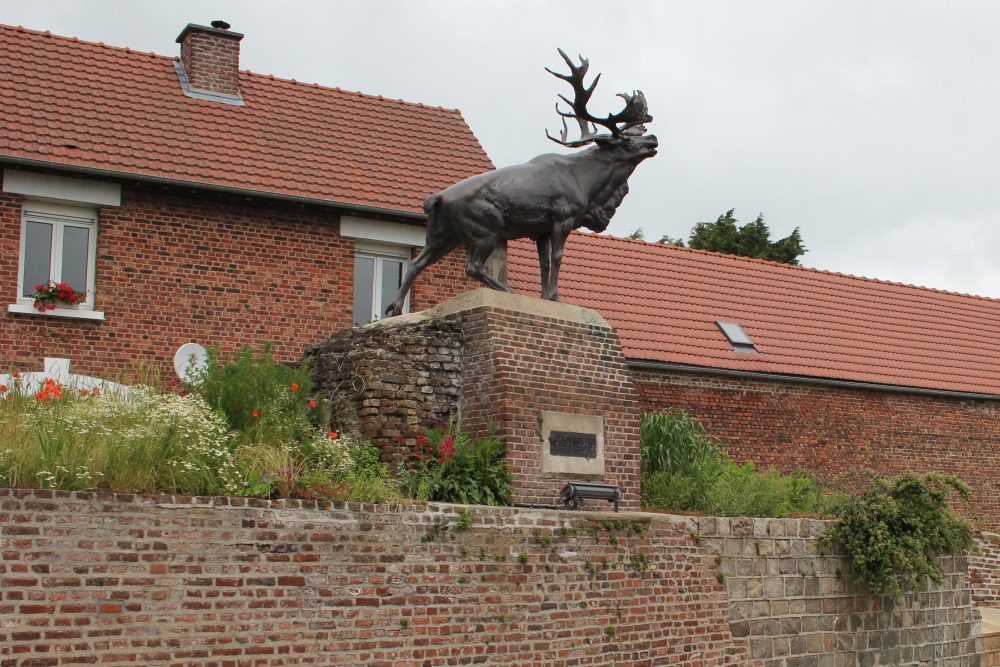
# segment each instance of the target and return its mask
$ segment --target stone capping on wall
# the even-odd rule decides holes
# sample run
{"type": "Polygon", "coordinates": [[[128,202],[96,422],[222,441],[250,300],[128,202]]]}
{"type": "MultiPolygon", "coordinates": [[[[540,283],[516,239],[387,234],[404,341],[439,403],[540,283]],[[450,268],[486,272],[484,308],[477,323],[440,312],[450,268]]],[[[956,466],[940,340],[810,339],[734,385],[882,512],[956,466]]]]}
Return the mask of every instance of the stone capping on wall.
{"type": "Polygon", "coordinates": [[[851,582],[847,559],[822,549],[819,542],[831,522],[815,520],[684,517],[638,512],[581,512],[436,504],[376,504],[0,489],[0,663],[8,667],[82,662],[215,664],[221,661],[353,665],[446,664],[633,665],[684,664],[705,667],[765,667],[867,665],[970,667],[979,665],[977,620],[970,601],[963,559],[943,559],[947,583],[893,600],[872,596],[851,582]]]}

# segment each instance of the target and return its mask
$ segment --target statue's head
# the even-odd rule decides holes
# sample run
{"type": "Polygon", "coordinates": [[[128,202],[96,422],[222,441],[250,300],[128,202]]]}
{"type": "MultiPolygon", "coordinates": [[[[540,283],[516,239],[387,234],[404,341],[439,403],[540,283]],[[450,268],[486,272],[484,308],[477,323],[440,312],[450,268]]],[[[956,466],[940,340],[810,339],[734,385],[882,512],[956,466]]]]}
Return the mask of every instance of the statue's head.
{"type": "Polygon", "coordinates": [[[545,132],[548,138],[563,146],[578,147],[595,144],[601,149],[613,151],[618,159],[635,164],[656,154],[658,142],[654,135],[647,135],[645,124],[652,121],[644,95],[641,91],[617,94],[625,101],[625,106],[618,114],[609,114],[606,119],[594,116],[586,108],[600,78],[599,73],[588,87],[583,81],[589,69],[589,61],[581,56],[578,67],[560,48],[559,53],[570,68],[570,74],[563,74],[546,69],[555,76],[570,83],[574,91],[573,101],[562,95],[558,96],[571,107],[571,111],[563,111],[556,103],[556,111],[562,118],[563,128],[558,139],[545,132]],[[576,119],[580,128],[581,138],[570,141],[566,118],[576,119]],[[604,128],[608,132],[598,132],[597,126],[604,128]]]}

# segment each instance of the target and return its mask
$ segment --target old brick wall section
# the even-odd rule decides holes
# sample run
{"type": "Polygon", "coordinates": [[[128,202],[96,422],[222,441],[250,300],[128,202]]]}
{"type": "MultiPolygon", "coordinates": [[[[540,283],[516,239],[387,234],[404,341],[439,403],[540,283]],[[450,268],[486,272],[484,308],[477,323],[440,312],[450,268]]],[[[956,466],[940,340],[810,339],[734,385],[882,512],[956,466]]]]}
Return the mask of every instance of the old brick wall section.
{"type": "Polygon", "coordinates": [[[335,404],[332,426],[342,429],[357,429],[364,438],[380,448],[384,462],[392,463],[407,453],[418,435],[427,429],[447,426],[456,413],[462,390],[463,334],[460,329],[439,319],[429,319],[393,326],[375,326],[341,331],[330,339],[307,349],[304,359],[308,362],[318,390],[334,402],[344,401],[347,405],[335,404]]]}
{"type": "MultiPolygon", "coordinates": [[[[340,237],[338,213],[328,208],[123,181],[121,207],[102,207],[99,212],[95,309],[105,312],[104,322],[6,313],[6,305],[15,300],[22,197],[0,193],[0,283],[6,291],[0,300],[0,365],[13,364],[23,370],[42,370],[43,356],[69,357],[72,371],[110,377],[141,362],[154,362],[172,376],[172,354],[184,343],[218,344],[227,350],[272,340],[278,361],[296,361],[308,345],[352,324],[354,240],[340,237]]],[[[478,285],[464,275],[464,253],[456,251],[420,276],[411,296],[411,307],[418,311],[478,285]]]]}
{"type": "Polygon", "coordinates": [[[981,526],[995,530],[1000,522],[1000,402],[924,395],[692,373],[671,372],[632,368],[632,377],[643,412],[682,408],[701,420],[739,462],[750,461],[789,472],[799,466],[827,479],[866,467],[888,476],[910,470],[925,471],[939,470],[955,474],[972,487],[975,513],[982,517],[981,526]]]}
{"type": "Polygon", "coordinates": [[[970,556],[969,576],[973,589],[973,599],[978,604],[991,607],[1000,607],[1000,535],[993,533],[984,532],[979,535],[979,552],[970,556]]]}
{"type": "Polygon", "coordinates": [[[784,667],[867,665],[977,667],[977,630],[961,559],[943,560],[948,583],[894,601],[872,597],[851,582],[849,562],[819,544],[829,522],[809,520],[726,519],[436,505],[385,506],[215,498],[113,496],[105,494],[0,489],[0,666],[39,667],[83,663],[221,665],[368,665],[374,667],[465,665],[599,666],[784,667]]]}
{"type": "Polygon", "coordinates": [[[747,665],[746,640],[731,638],[725,589],[716,579],[714,561],[697,545],[687,520],[651,515],[624,515],[541,511],[478,507],[341,505],[217,498],[146,498],[79,493],[0,490],[0,663],[5,667],[38,667],[78,663],[225,665],[365,665],[372,667],[460,665],[635,666],[674,664],[704,667],[747,665]],[[470,511],[470,526],[458,528],[459,511],[470,511]]]}

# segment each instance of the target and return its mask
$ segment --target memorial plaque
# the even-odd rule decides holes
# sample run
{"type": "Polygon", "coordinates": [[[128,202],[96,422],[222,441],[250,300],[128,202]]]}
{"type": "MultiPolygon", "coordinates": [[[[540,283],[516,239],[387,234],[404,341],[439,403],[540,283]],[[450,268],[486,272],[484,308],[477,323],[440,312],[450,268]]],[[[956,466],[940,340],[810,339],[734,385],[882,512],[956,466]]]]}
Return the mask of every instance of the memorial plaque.
{"type": "Polygon", "coordinates": [[[549,433],[550,455],[593,459],[597,457],[597,436],[592,433],[584,433],[560,431],[553,431],[549,433]]]}
{"type": "Polygon", "coordinates": [[[540,415],[540,458],[542,476],[546,477],[599,482],[604,481],[605,448],[603,418],[598,415],[544,411],[540,415]]]}

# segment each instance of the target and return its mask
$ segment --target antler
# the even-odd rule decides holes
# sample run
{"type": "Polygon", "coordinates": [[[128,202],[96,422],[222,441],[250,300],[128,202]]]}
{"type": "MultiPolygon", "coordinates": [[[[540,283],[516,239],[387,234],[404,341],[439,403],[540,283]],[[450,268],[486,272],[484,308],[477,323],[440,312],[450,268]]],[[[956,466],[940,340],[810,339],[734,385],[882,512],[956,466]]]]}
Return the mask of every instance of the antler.
{"type": "Polygon", "coordinates": [[[607,118],[599,118],[591,114],[586,107],[596,87],[601,75],[597,75],[589,87],[585,85],[584,79],[589,69],[589,60],[579,56],[581,62],[578,67],[561,49],[557,50],[570,69],[570,74],[564,74],[545,68],[549,72],[555,76],[570,83],[574,91],[574,97],[572,101],[560,93],[558,97],[571,106],[572,112],[563,111],[556,103],[556,111],[562,118],[563,128],[558,139],[545,132],[549,139],[568,147],[582,147],[602,137],[618,137],[625,131],[651,121],[644,95],[641,91],[635,91],[630,95],[624,92],[617,95],[625,100],[625,108],[617,114],[609,114],[607,118]],[[568,130],[566,118],[575,118],[580,126],[581,138],[573,141],[568,141],[568,130]],[[597,124],[611,131],[610,135],[597,133],[597,124]]]}

